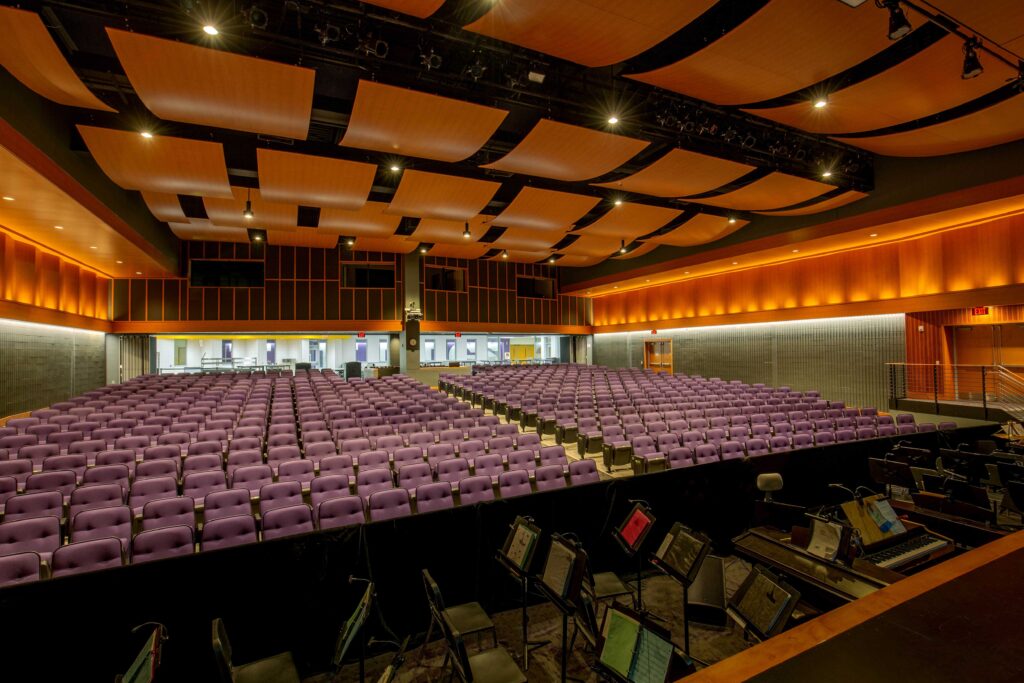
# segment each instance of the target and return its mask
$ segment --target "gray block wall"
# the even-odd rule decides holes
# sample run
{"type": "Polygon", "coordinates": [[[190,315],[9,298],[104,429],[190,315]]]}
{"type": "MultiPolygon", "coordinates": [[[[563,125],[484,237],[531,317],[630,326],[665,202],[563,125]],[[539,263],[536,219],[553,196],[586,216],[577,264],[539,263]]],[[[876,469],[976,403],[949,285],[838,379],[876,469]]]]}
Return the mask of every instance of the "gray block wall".
{"type": "Polygon", "coordinates": [[[104,385],[106,365],[105,352],[105,334],[52,326],[26,324],[0,319],[0,417],[36,409],[104,385]]]}
{"type": "MultiPolygon", "coordinates": [[[[888,394],[888,379],[884,363],[904,362],[906,354],[904,315],[889,315],[659,330],[657,339],[672,338],[674,372],[779,386],[786,385],[796,390],[818,389],[824,397],[854,405],[886,406],[888,394]]],[[[611,367],[642,367],[644,342],[652,338],[648,332],[594,334],[594,363],[611,367]]]]}

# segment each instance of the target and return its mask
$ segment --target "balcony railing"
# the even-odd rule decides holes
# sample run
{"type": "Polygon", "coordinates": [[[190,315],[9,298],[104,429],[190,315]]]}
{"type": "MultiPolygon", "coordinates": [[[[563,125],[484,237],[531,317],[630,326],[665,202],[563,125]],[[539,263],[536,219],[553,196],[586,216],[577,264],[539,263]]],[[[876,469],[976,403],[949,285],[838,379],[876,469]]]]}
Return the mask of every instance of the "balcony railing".
{"type": "Polygon", "coordinates": [[[933,364],[887,363],[890,407],[895,407],[896,401],[904,399],[933,402],[936,414],[940,413],[940,404],[948,403],[981,406],[987,420],[991,409],[1001,410],[1017,421],[1024,421],[1024,366],[978,365],[956,364],[951,365],[933,364]]]}

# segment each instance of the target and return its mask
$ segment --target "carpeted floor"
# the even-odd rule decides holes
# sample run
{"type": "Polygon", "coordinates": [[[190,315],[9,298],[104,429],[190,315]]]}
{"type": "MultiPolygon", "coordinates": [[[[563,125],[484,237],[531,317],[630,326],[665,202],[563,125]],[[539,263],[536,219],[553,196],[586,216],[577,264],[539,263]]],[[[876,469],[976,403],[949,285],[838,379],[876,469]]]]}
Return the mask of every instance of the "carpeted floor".
{"type": "MultiPolygon", "coordinates": [[[[552,643],[532,651],[526,677],[532,682],[558,681],[560,677],[561,651],[561,615],[552,605],[544,603],[529,608],[529,638],[534,641],[548,640],[552,643]]],[[[643,592],[645,607],[671,631],[673,642],[682,649],[684,637],[682,606],[682,589],[675,581],[663,575],[654,575],[644,579],[643,592]]],[[[730,622],[724,629],[690,622],[691,651],[694,657],[710,664],[742,651],[752,644],[745,641],[741,631],[730,622]]],[[[449,669],[442,666],[446,651],[445,642],[435,636],[424,652],[422,647],[410,650],[396,679],[404,683],[448,680],[449,669]]],[[[508,649],[521,664],[522,642],[520,609],[492,615],[497,629],[499,645],[508,649]]],[[[567,658],[567,671],[570,676],[588,681],[601,680],[591,668],[596,656],[584,646],[583,639],[578,637],[567,658]]],[[[727,591],[731,596],[749,572],[749,565],[735,558],[727,558],[725,565],[727,591]]],[[[307,683],[347,683],[359,680],[357,663],[344,666],[339,676],[308,679],[307,683]]],[[[376,681],[393,657],[386,653],[366,661],[366,681],[376,681]]],[[[466,641],[470,654],[477,651],[476,637],[466,641]]],[[[482,648],[491,647],[490,635],[483,635],[482,648]]],[[[602,607],[598,618],[605,613],[602,607]]],[[[570,620],[570,638],[573,628],[570,620]]]]}

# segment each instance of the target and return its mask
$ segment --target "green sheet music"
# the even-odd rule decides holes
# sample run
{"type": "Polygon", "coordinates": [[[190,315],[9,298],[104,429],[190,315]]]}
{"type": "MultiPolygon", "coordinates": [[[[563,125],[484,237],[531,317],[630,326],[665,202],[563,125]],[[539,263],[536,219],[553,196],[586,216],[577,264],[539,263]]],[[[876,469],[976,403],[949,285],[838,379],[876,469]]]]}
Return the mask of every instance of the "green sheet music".
{"type": "Polygon", "coordinates": [[[646,629],[641,629],[634,659],[628,679],[634,683],[665,683],[673,651],[672,644],[646,629]]]}
{"type": "Polygon", "coordinates": [[[601,663],[627,679],[630,674],[634,652],[641,624],[615,610],[609,610],[608,615],[609,622],[600,658],[601,663]]]}

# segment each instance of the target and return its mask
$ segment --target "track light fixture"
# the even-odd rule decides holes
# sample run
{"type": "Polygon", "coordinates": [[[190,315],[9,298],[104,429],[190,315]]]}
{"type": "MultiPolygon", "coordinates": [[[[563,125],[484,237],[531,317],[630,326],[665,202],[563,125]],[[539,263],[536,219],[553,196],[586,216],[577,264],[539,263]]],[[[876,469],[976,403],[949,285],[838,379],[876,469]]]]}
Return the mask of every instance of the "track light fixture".
{"type": "Polygon", "coordinates": [[[463,73],[474,81],[479,81],[484,75],[487,70],[487,66],[483,64],[478,55],[472,64],[466,66],[463,73]]]}
{"type": "Polygon", "coordinates": [[[964,42],[963,49],[964,57],[961,78],[965,80],[974,78],[982,74],[984,70],[976,51],[981,47],[981,41],[975,36],[964,42]]]}
{"type": "Polygon", "coordinates": [[[468,221],[465,224],[464,230],[461,236],[465,239],[471,239],[472,235],[470,229],[468,221]]]}
{"type": "Polygon", "coordinates": [[[252,220],[254,216],[252,209],[251,202],[251,190],[247,190],[247,197],[244,210],[243,211],[243,217],[248,220],[252,220]]]}
{"type": "Polygon", "coordinates": [[[345,240],[345,245],[348,249],[352,249],[355,245],[355,239],[350,237],[345,240]]]}
{"type": "Polygon", "coordinates": [[[899,0],[875,0],[876,7],[889,10],[889,21],[888,36],[890,40],[898,40],[908,34],[912,29],[911,25],[900,5],[899,0]]]}
{"type": "Polygon", "coordinates": [[[267,28],[269,21],[269,16],[263,9],[253,4],[249,9],[247,13],[249,23],[251,28],[255,30],[264,30],[267,28]]]}
{"type": "Polygon", "coordinates": [[[423,68],[428,71],[432,70],[436,70],[440,68],[442,64],[442,57],[431,48],[427,53],[420,52],[420,63],[423,68]]]}
{"type": "Polygon", "coordinates": [[[625,243],[624,239],[620,240],[620,244],[619,253],[624,255],[627,251],[626,243],[625,243]]]}
{"type": "Polygon", "coordinates": [[[509,253],[507,249],[502,251],[501,256],[502,259],[508,259],[509,257],[509,253]]]}

